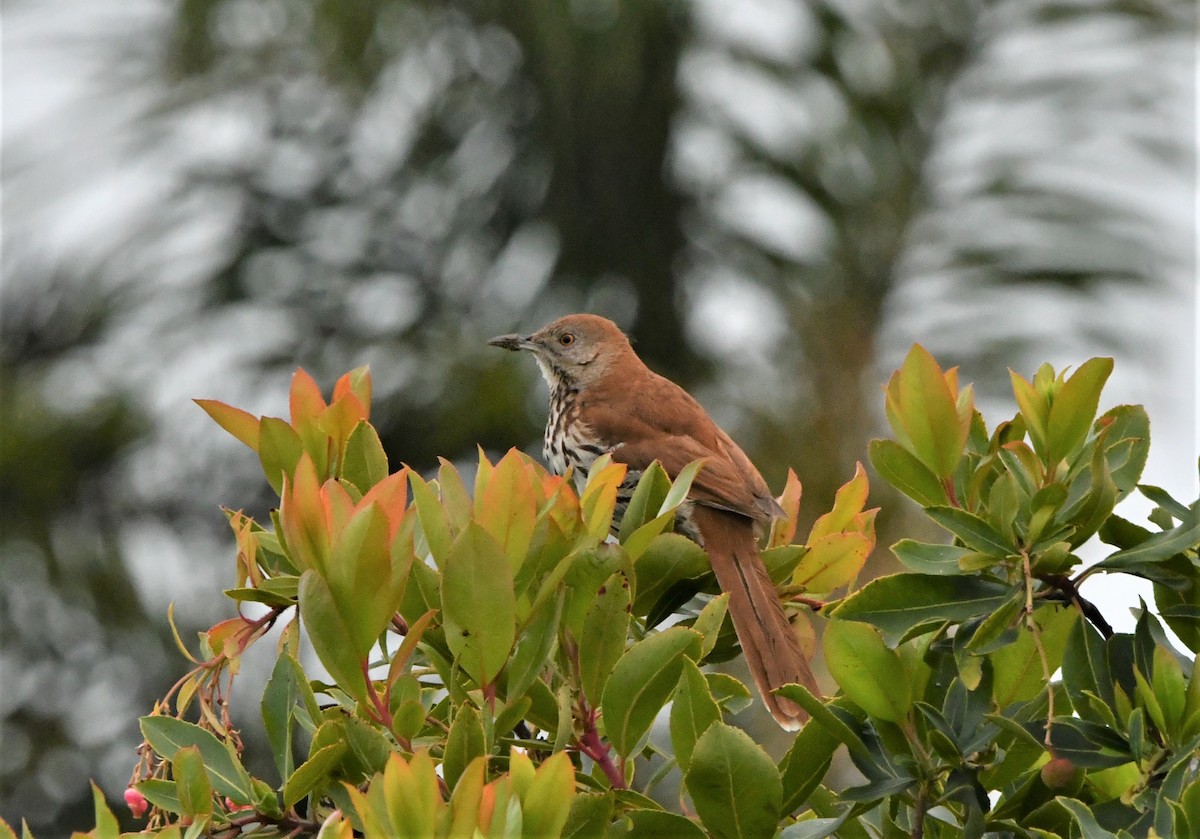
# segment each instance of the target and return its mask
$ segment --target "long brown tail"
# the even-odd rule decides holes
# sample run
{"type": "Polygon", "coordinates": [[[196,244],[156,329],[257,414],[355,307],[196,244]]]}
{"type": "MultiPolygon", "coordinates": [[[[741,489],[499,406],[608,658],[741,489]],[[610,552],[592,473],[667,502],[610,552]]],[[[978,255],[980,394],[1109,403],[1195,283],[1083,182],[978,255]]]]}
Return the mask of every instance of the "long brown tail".
{"type": "Polygon", "coordinates": [[[773,718],[786,730],[797,730],[808,718],[808,714],[794,702],[774,695],[771,691],[789,683],[800,683],[816,695],[820,695],[814,675],[783,609],[777,593],[763,563],[755,540],[752,520],[741,515],[696,504],[691,518],[699,532],[721,589],[730,594],[729,609],[735,630],[759,692],[773,718]]]}

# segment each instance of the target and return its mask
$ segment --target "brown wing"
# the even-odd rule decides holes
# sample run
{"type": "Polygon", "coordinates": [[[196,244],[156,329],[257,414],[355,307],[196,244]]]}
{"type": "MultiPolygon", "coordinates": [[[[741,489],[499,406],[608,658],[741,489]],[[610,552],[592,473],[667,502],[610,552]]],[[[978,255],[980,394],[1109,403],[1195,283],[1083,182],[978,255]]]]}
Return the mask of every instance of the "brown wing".
{"type": "Polygon", "coordinates": [[[595,434],[613,446],[612,458],[635,469],[643,469],[656,459],[673,479],[687,464],[697,460],[705,461],[692,486],[690,497],[698,503],[733,512],[764,522],[782,513],[761,476],[738,446],[719,428],[693,398],[669,380],[648,372],[646,382],[605,382],[593,389],[583,408],[589,425],[595,434]],[[604,390],[619,386],[621,393],[616,397],[604,390]]]}

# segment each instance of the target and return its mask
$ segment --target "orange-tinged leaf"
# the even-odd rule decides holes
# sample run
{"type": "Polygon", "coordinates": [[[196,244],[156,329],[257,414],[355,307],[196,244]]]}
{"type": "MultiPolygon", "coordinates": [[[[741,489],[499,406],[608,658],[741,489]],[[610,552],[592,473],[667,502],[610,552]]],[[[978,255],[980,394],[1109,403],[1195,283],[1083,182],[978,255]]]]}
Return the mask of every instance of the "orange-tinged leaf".
{"type": "Polygon", "coordinates": [[[571,481],[562,476],[549,476],[543,483],[548,499],[549,516],[562,533],[569,535],[574,533],[578,527],[581,519],[580,500],[571,481]]]}
{"type": "Polygon", "coordinates": [[[223,655],[229,658],[235,657],[243,651],[244,645],[250,635],[248,622],[239,617],[219,622],[206,631],[201,633],[214,655],[223,655]]]}
{"type": "Polygon", "coordinates": [[[626,465],[619,463],[606,463],[597,471],[597,465],[607,457],[603,456],[593,464],[581,502],[583,516],[587,532],[593,540],[602,541],[608,534],[611,527],[616,503],[617,491],[626,474],[626,465]]]}
{"type": "Polygon", "coordinates": [[[367,419],[372,397],[372,380],[368,366],[363,365],[345,374],[335,384],[333,395],[334,402],[351,396],[359,405],[363,412],[360,418],[367,419]]]}
{"type": "Polygon", "coordinates": [[[279,514],[289,553],[301,570],[312,568],[324,575],[331,546],[329,517],[321,495],[315,467],[305,452],[297,463],[294,482],[285,482],[279,514]]]}
{"type": "Polygon", "coordinates": [[[832,511],[818,518],[810,532],[808,540],[809,544],[827,535],[844,531],[850,527],[855,515],[863,510],[869,491],[869,485],[866,473],[861,462],[857,462],[854,477],[837,491],[832,511]]]}
{"type": "Polygon", "coordinates": [[[392,657],[386,682],[389,689],[403,673],[423,634],[437,613],[437,610],[429,610],[409,626],[407,634],[392,657]]]}
{"type": "Polygon", "coordinates": [[[537,506],[529,468],[514,447],[495,465],[482,498],[476,498],[476,520],[497,542],[504,550],[510,566],[514,574],[523,562],[531,544],[537,517],[537,506]]]}
{"type": "Polygon", "coordinates": [[[496,801],[496,787],[499,781],[492,781],[484,786],[481,792],[478,813],[477,828],[486,835],[491,825],[496,801]]]}
{"type": "Polygon", "coordinates": [[[259,418],[243,410],[215,400],[197,399],[193,401],[200,407],[215,421],[230,434],[253,450],[257,452],[259,447],[259,418]]]}
{"type": "Polygon", "coordinates": [[[767,547],[778,547],[784,545],[791,544],[796,534],[800,503],[802,494],[802,486],[794,470],[789,468],[787,479],[784,490],[777,500],[786,515],[774,520],[770,537],[767,547]]]}
{"type": "Polygon", "coordinates": [[[323,410],[316,423],[316,429],[335,441],[339,457],[343,457],[346,444],[351,434],[358,423],[367,421],[367,411],[352,394],[336,400],[323,410]]]}
{"type": "Polygon", "coordinates": [[[478,447],[478,462],[474,486],[475,512],[476,517],[480,516],[482,500],[494,469],[493,465],[487,457],[482,447],[478,447]]]}
{"type": "MultiPolygon", "coordinates": [[[[356,506],[347,489],[341,482],[330,478],[322,486],[320,492],[322,506],[326,509],[328,517],[330,538],[331,542],[336,542],[338,538],[355,512],[356,506]]],[[[367,506],[360,503],[358,506],[367,506]]]]}
{"type": "Polygon", "coordinates": [[[391,559],[386,516],[375,502],[357,510],[334,542],[328,567],[327,580],[336,605],[349,630],[359,657],[365,657],[388,624],[399,606],[399,596],[391,584],[391,559]]]}
{"type": "Polygon", "coordinates": [[[315,380],[302,368],[298,368],[293,376],[289,394],[289,404],[291,425],[298,430],[304,426],[315,426],[326,407],[325,401],[315,380]]]}
{"type": "Polygon", "coordinates": [[[358,504],[362,506],[372,503],[377,503],[386,515],[389,523],[389,539],[394,538],[403,520],[406,511],[408,484],[407,467],[402,467],[399,471],[395,472],[372,487],[358,504]]]}
{"type": "Polygon", "coordinates": [[[253,527],[254,521],[239,511],[231,514],[229,519],[231,527],[234,531],[237,545],[237,586],[242,587],[249,579],[256,585],[262,581],[262,575],[258,567],[257,558],[259,546],[259,540],[256,532],[253,527]]]}
{"type": "Polygon", "coordinates": [[[814,592],[831,591],[849,583],[859,574],[871,550],[873,539],[868,539],[864,534],[850,532],[826,535],[811,543],[808,551],[801,560],[793,575],[792,582],[814,592]]]}

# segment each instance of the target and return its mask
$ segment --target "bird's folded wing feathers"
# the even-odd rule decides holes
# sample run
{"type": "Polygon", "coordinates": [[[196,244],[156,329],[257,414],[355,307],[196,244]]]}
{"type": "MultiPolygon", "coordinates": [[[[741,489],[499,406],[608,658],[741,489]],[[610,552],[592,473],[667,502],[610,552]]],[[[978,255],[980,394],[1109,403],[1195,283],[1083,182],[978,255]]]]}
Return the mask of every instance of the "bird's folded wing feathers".
{"type": "Polygon", "coordinates": [[[645,442],[619,445],[612,452],[612,459],[638,470],[646,469],[656,459],[673,480],[690,462],[702,460],[703,464],[692,484],[689,497],[698,503],[740,514],[759,521],[767,521],[771,518],[761,499],[755,495],[735,467],[726,459],[688,437],[659,437],[645,442]]]}

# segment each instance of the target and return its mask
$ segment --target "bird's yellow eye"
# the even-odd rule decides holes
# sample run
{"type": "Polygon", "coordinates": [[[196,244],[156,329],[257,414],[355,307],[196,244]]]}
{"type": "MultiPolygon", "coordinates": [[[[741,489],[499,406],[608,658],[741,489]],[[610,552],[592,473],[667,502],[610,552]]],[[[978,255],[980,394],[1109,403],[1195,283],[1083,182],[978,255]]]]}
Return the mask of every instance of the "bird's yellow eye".
{"type": "Polygon", "coordinates": [[[571,346],[575,341],[575,336],[571,333],[563,333],[559,338],[559,343],[564,346],[571,346]]]}

